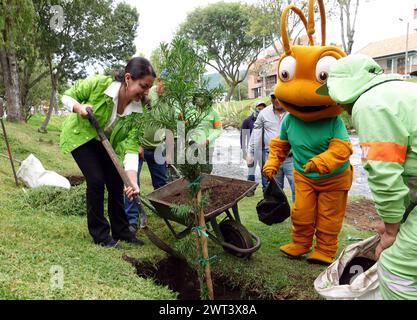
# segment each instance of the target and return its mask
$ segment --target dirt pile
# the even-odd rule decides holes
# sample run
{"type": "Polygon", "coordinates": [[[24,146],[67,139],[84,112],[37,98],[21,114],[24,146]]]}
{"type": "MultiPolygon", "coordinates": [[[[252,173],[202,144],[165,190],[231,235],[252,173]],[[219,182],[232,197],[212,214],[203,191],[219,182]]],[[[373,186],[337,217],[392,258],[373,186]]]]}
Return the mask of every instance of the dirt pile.
{"type": "Polygon", "coordinates": [[[356,202],[348,203],[345,218],[345,222],[356,227],[360,229],[377,232],[377,226],[382,222],[378,215],[373,202],[368,199],[364,199],[366,200],[361,200],[356,202]]]}
{"type": "Polygon", "coordinates": [[[78,186],[85,182],[85,177],[83,176],[75,176],[69,175],[71,176],[66,176],[66,177],[69,181],[72,187],[73,186],[78,186]]]}

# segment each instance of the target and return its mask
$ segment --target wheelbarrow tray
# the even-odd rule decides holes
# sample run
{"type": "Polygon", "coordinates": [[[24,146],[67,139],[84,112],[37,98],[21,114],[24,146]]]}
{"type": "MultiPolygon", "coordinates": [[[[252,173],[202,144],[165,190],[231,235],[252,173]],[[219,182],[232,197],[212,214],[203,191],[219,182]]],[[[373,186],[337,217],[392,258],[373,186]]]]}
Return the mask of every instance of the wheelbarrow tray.
{"type": "MultiPolygon", "coordinates": [[[[174,221],[187,226],[187,222],[180,218],[173,212],[173,208],[177,205],[176,203],[167,201],[166,199],[184,192],[187,187],[188,183],[183,177],[151,193],[147,197],[148,199],[156,209],[158,216],[168,220],[174,221]]],[[[205,219],[208,221],[213,218],[231,208],[235,205],[250,192],[256,189],[258,183],[250,181],[241,180],[230,178],[212,175],[203,174],[202,188],[204,193],[205,183],[207,181],[215,183],[214,188],[216,185],[223,186],[227,185],[234,186],[238,185],[239,188],[234,189],[235,193],[232,201],[218,207],[212,208],[209,212],[205,212],[205,219]]]]}

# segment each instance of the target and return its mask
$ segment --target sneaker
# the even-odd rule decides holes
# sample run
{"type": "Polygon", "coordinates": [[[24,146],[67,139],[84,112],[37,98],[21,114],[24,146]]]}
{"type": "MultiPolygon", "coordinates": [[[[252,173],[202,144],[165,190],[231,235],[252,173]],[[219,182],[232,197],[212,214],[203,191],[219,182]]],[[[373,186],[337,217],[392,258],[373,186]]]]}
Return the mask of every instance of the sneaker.
{"type": "Polygon", "coordinates": [[[109,240],[105,242],[103,242],[97,243],[97,244],[106,248],[119,248],[118,243],[118,241],[116,241],[113,239],[109,240]]]}
{"type": "Polygon", "coordinates": [[[133,237],[129,239],[119,239],[125,242],[134,246],[140,246],[144,245],[144,242],[141,240],[135,237],[133,237]]]}
{"type": "Polygon", "coordinates": [[[141,240],[135,237],[127,241],[126,242],[134,246],[143,246],[145,243],[141,240]]]}

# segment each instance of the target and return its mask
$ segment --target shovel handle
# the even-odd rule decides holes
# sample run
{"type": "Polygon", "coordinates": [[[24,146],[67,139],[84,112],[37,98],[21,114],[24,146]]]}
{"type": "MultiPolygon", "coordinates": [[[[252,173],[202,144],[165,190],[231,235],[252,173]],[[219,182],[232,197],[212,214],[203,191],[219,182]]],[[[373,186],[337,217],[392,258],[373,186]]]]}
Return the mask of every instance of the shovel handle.
{"type": "Polygon", "coordinates": [[[102,128],[100,126],[95,116],[94,115],[92,108],[88,107],[87,106],[86,110],[88,114],[88,119],[91,124],[96,130],[98,134],[100,141],[102,141],[102,142],[106,139],[107,139],[102,128]]]}

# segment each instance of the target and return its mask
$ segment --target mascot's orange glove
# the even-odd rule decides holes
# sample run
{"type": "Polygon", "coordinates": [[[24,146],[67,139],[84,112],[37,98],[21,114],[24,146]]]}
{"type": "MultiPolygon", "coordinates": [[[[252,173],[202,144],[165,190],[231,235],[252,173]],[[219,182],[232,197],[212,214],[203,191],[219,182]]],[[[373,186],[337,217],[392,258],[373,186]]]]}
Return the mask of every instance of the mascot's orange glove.
{"type": "Polygon", "coordinates": [[[348,141],[344,141],[339,139],[332,139],[329,144],[328,150],[310,159],[304,167],[304,173],[313,172],[318,172],[322,175],[328,174],[334,171],[343,164],[348,161],[353,152],[352,148],[352,144],[348,141]]]}
{"type": "Polygon", "coordinates": [[[271,179],[276,175],[280,167],[282,162],[286,159],[291,149],[291,145],[286,140],[282,140],[278,137],[271,140],[269,146],[269,156],[263,168],[263,175],[268,178],[271,179]]]}

